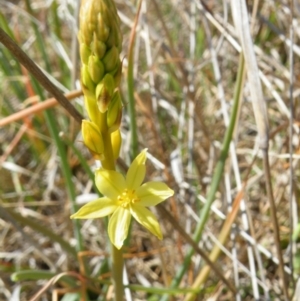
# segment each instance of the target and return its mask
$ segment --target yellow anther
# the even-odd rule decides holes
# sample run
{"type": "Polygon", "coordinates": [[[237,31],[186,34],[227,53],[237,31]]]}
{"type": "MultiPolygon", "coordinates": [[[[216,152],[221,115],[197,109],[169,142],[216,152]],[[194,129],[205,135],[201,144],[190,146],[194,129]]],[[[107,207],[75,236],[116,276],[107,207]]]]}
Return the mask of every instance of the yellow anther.
{"type": "Polygon", "coordinates": [[[117,197],[117,199],[120,203],[120,206],[124,207],[122,208],[126,208],[131,204],[133,204],[140,201],[140,199],[135,195],[135,191],[133,190],[124,189],[122,193],[117,197]]]}

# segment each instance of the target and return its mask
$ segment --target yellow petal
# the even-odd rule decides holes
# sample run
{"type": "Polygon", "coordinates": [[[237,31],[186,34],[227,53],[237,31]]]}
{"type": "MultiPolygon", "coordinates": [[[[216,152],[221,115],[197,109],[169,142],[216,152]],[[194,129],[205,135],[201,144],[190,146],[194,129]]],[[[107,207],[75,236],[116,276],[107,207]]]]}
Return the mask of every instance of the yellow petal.
{"type": "Polygon", "coordinates": [[[131,206],[131,213],[132,215],[138,222],[161,240],[162,239],[162,235],[159,224],[154,214],[144,207],[139,205],[135,205],[131,206]]]}
{"type": "Polygon", "coordinates": [[[136,190],[136,194],[137,196],[140,200],[139,205],[146,206],[154,206],[158,204],[174,194],[174,191],[168,187],[165,183],[159,182],[147,182],[141,186],[136,190]]]}
{"type": "Polygon", "coordinates": [[[144,149],[134,160],[130,166],[126,176],[126,180],[127,188],[129,189],[136,190],[142,183],[144,179],[146,170],[145,164],[146,160],[146,155],[147,149],[144,149]]]}
{"type": "Polygon", "coordinates": [[[127,237],[131,219],[131,214],[129,210],[122,207],[118,207],[115,211],[111,217],[109,221],[108,230],[109,237],[111,241],[115,246],[119,250],[122,246],[124,241],[127,237]]]}
{"type": "Polygon", "coordinates": [[[75,214],[71,215],[70,219],[89,219],[100,218],[112,214],[117,208],[118,207],[116,202],[108,198],[104,197],[90,202],[86,204],[78,210],[75,214]]]}
{"type": "Polygon", "coordinates": [[[100,169],[95,172],[95,182],[97,187],[102,194],[107,197],[113,200],[117,200],[118,197],[123,191],[126,187],[125,180],[122,174],[118,172],[111,170],[100,169]]]}

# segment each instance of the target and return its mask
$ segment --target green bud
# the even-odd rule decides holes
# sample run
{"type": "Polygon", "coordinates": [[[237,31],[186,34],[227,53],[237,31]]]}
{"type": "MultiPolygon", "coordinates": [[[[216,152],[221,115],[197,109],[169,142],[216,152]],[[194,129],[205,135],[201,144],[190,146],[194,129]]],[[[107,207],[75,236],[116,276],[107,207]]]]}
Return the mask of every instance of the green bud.
{"type": "Polygon", "coordinates": [[[119,34],[119,43],[116,45],[120,54],[122,51],[122,36],[120,31],[119,34]]]}
{"type": "Polygon", "coordinates": [[[90,30],[90,26],[89,25],[90,23],[88,19],[87,20],[87,16],[84,11],[86,11],[87,10],[82,11],[81,9],[80,25],[81,23],[80,30],[80,35],[81,41],[79,42],[83,42],[88,46],[89,46],[92,40],[93,35],[93,31],[90,30]]]}
{"type": "Polygon", "coordinates": [[[91,48],[94,54],[100,59],[102,59],[106,52],[106,44],[101,41],[97,39],[97,37],[96,33],[94,33],[94,37],[93,42],[91,46],[91,48]]]}
{"type": "MultiPolygon", "coordinates": [[[[114,77],[117,73],[119,70],[120,64],[121,64],[120,60],[118,60],[114,69],[108,73],[110,74],[114,77]]],[[[115,81],[115,86],[117,86],[116,83],[115,81]]]]}
{"type": "Polygon", "coordinates": [[[88,63],[88,68],[90,76],[94,83],[99,83],[102,79],[104,75],[104,67],[102,62],[95,56],[91,55],[89,58],[88,63]]]}
{"type": "Polygon", "coordinates": [[[105,113],[107,109],[112,96],[115,88],[114,81],[114,80],[111,74],[107,73],[104,77],[102,81],[97,85],[96,90],[96,97],[98,105],[98,107],[101,113],[105,113]]]}
{"type": "Polygon", "coordinates": [[[80,30],[78,36],[80,47],[80,54],[82,63],[81,74],[81,82],[84,95],[86,109],[90,119],[98,128],[100,132],[108,130],[110,133],[118,129],[121,121],[122,113],[122,105],[119,92],[114,94],[115,90],[119,85],[122,72],[122,64],[119,57],[122,46],[122,37],[120,27],[120,21],[115,4],[113,0],[81,0],[80,19],[80,30]]]}
{"type": "Polygon", "coordinates": [[[114,47],[116,46],[116,42],[117,42],[115,34],[113,32],[112,30],[112,32],[109,36],[106,42],[107,47],[110,48],[114,47]]]}
{"type": "Polygon", "coordinates": [[[88,23],[87,24],[87,28],[92,34],[96,29],[96,23],[94,22],[90,22],[88,23]]]}
{"type": "Polygon", "coordinates": [[[110,33],[110,29],[105,21],[104,17],[105,13],[103,12],[99,13],[98,12],[97,19],[97,29],[96,33],[99,40],[105,43],[108,38],[110,33]]]}
{"type": "Polygon", "coordinates": [[[84,142],[84,143],[87,147],[94,155],[101,156],[103,153],[104,148],[102,136],[100,131],[98,127],[95,123],[85,120],[83,120],[82,123],[82,134],[84,142]]]}
{"type": "Polygon", "coordinates": [[[88,90],[92,93],[96,92],[95,91],[95,84],[93,82],[89,73],[88,67],[87,65],[83,65],[81,71],[81,75],[82,85],[88,90]]]}
{"type": "Polygon", "coordinates": [[[89,117],[91,121],[92,121],[96,124],[99,124],[100,122],[101,114],[98,108],[97,102],[94,95],[93,95],[90,97],[86,96],[89,94],[84,93],[85,95],[84,100],[86,109],[89,117]]]}
{"type": "Polygon", "coordinates": [[[99,11],[99,0],[95,1],[91,0],[83,0],[82,3],[83,9],[80,10],[80,16],[81,26],[87,26],[90,30],[92,32],[96,30],[97,18],[97,14],[99,11]]]}
{"type": "Polygon", "coordinates": [[[119,157],[122,141],[121,133],[120,130],[117,130],[111,133],[111,141],[113,152],[114,159],[117,160],[118,156],[119,157]]]}
{"type": "Polygon", "coordinates": [[[119,52],[121,52],[122,44],[122,35],[120,31],[120,25],[115,21],[117,20],[113,19],[111,21],[111,32],[106,42],[108,48],[115,46],[117,47],[119,52]],[[120,51],[119,49],[120,47],[120,51]]]}
{"type": "Polygon", "coordinates": [[[88,60],[91,53],[90,49],[87,47],[85,43],[80,43],[80,54],[81,60],[83,64],[88,64],[88,60]]]}
{"type": "Polygon", "coordinates": [[[102,3],[105,3],[109,10],[115,14],[117,14],[117,12],[114,2],[110,0],[102,0],[102,3]]]}
{"type": "Polygon", "coordinates": [[[115,85],[117,87],[119,87],[122,75],[122,63],[121,61],[116,72],[114,75],[115,85]]]}
{"type": "Polygon", "coordinates": [[[109,103],[107,115],[107,125],[109,129],[110,132],[114,132],[115,131],[120,127],[122,115],[122,103],[119,91],[117,89],[114,94],[112,99],[110,103],[109,103]]]}
{"type": "Polygon", "coordinates": [[[111,96],[108,90],[103,83],[99,83],[101,84],[98,84],[96,92],[98,96],[97,99],[98,108],[101,113],[105,113],[107,110],[109,103],[111,99],[111,96]]]}
{"type": "Polygon", "coordinates": [[[106,72],[110,72],[114,70],[118,67],[119,63],[119,52],[117,47],[113,46],[112,48],[107,51],[103,59],[102,59],[105,69],[106,72]]]}

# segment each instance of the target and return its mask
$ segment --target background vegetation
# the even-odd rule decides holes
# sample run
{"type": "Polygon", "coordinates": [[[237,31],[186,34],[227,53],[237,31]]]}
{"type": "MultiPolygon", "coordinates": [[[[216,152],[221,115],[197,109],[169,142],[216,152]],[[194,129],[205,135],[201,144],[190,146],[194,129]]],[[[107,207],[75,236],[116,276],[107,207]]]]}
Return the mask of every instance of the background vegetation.
{"type": "MultiPolygon", "coordinates": [[[[227,1],[143,0],[138,20],[134,45],[130,37],[137,14],[138,2],[131,0],[116,0],[123,30],[123,77],[121,86],[124,104],[122,127],[123,143],[119,168],[125,171],[132,149],[128,105],[133,87],[139,148],[149,148],[148,178],[162,180],[176,191],[175,197],[162,204],[166,210],[157,209],[165,239],[161,242],[134,223],[126,251],[126,282],[132,286],[126,292],[126,300],[191,300],[195,297],[199,300],[300,300],[298,276],[300,266],[298,245],[299,161],[299,111],[298,107],[300,86],[299,50],[299,7],[284,1],[247,1],[251,23],[252,44],[259,70],[256,75],[262,82],[263,100],[266,104],[269,126],[269,166],[264,164],[266,153],[260,150],[259,129],[253,110],[253,88],[247,78],[243,82],[244,62],[240,55],[241,45],[233,19],[230,5],[227,1]],[[190,241],[196,231],[199,235],[196,246],[190,241]],[[276,208],[276,216],[272,215],[272,194],[276,208]],[[212,267],[208,269],[205,255],[210,256],[212,267]],[[271,195],[267,185],[269,178],[273,188],[271,195]],[[228,135],[230,131],[233,143],[229,148],[228,135]],[[133,68],[133,79],[128,76],[129,67],[133,68]],[[134,56],[131,65],[129,48],[134,56]],[[279,232],[277,236],[275,218],[279,232]]],[[[39,78],[33,78],[4,45],[0,45],[0,300],[28,300],[38,293],[40,300],[89,300],[109,300],[112,294],[108,261],[109,248],[104,220],[70,221],[69,216],[76,207],[97,197],[92,172],[97,166],[83,145],[79,125],[62,107],[53,101],[50,109],[44,106],[52,96],[39,83],[39,78]],[[33,109],[17,119],[14,114],[27,108],[33,109]]],[[[58,0],[0,0],[0,26],[44,72],[51,81],[68,97],[79,112],[85,116],[79,81],[79,60],[77,51],[78,1],[58,0]]]]}

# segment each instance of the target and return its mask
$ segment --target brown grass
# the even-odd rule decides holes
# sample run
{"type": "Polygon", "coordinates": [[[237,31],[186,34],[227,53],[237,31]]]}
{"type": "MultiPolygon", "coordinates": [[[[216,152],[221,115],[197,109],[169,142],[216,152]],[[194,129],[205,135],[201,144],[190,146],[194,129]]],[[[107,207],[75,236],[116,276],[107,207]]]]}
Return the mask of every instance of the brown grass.
{"type": "MultiPolygon", "coordinates": [[[[239,65],[239,41],[233,22],[229,3],[206,1],[201,11],[201,1],[168,0],[160,1],[149,0],[143,2],[135,44],[135,95],[140,148],[148,147],[150,155],[146,177],[166,181],[176,192],[175,197],[163,204],[180,226],[192,237],[208,193],[230,116],[239,65]],[[213,66],[213,62],[220,71],[220,79],[213,66]]],[[[31,280],[14,282],[9,278],[13,272],[27,269],[51,271],[57,274],[74,270],[78,278],[76,288],[81,288],[84,278],[80,270],[80,261],[66,253],[59,244],[10,213],[14,211],[62,237],[74,247],[76,243],[70,218],[70,202],[56,146],[42,112],[35,112],[0,127],[0,300],[10,300],[13,294],[19,295],[19,300],[28,300],[46,284],[46,280],[31,280]]],[[[199,247],[208,255],[217,242],[226,217],[230,217],[232,205],[245,183],[243,198],[245,206],[234,219],[229,237],[221,247],[222,251],[214,264],[239,292],[234,295],[215,273],[210,272],[195,300],[284,300],[283,286],[279,270],[274,238],[274,230],[266,188],[266,173],[258,143],[258,129],[253,110],[249,82],[247,78],[243,87],[243,96],[234,134],[234,148],[230,151],[224,172],[199,247]]],[[[300,300],[300,294],[296,292],[299,270],[298,234],[292,241],[292,235],[298,229],[299,169],[299,111],[298,106],[300,86],[299,57],[299,10],[296,4],[293,13],[285,1],[260,1],[257,14],[252,25],[252,34],[269,124],[269,154],[271,179],[280,233],[279,244],[282,250],[289,296],[290,300],[300,300]],[[292,21],[294,25],[294,39],[291,47],[290,32],[292,21]],[[292,85],[293,106],[291,119],[290,89],[292,85]],[[290,67],[292,46],[294,63],[290,67]],[[291,69],[295,75],[291,82],[291,69]]],[[[160,242],[134,222],[129,247],[125,250],[126,268],[129,283],[158,288],[169,287],[181,265],[190,246],[168,220],[159,216],[165,240],[160,242]]],[[[78,78],[79,60],[74,53],[72,40],[76,35],[75,1],[55,1],[57,8],[49,7],[49,1],[31,0],[35,21],[39,28],[51,67],[51,74],[64,93],[79,88],[78,78]],[[55,15],[58,19],[60,32],[55,32],[55,15]],[[66,52],[56,49],[59,41],[66,52]]],[[[27,107],[33,107],[37,101],[33,82],[26,71],[18,67],[2,45],[0,47],[0,121],[27,107]],[[10,66],[7,73],[4,66],[7,62],[10,66]]],[[[64,136],[69,163],[78,200],[88,201],[95,197],[92,183],[70,145],[74,143],[92,168],[97,167],[82,144],[78,126],[57,104],[53,109],[57,124],[64,136]]],[[[1,1],[0,8],[18,43],[44,71],[47,67],[41,52],[24,1],[1,1]]],[[[80,222],[85,247],[90,253],[87,260],[92,276],[96,276],[109,251],[104,219],[80,222]]],[[[120,14],[124,36],[122,93],[125,104],[122,131],[124,139],[121,157],[128,164],[130,131],[128,125],[126,80],[127,72],[127,54],[130,32],[136,13],[135,1],[116,1],[120,14]]],[[[191,288],[206,262],[198,255],[194,255],[180,283],[180,288],[191,288]]],[[[132,300],[159,300],[160,295],[131,290],[132,300]]],[[[51,300],[55,289],[65,286],[60,282],[50,286],[39,300],[51,300]]],[[[78,98],[71,102],[83,113],[82,99],[78,98]]],[[[184,300],[186,294],[177,294],[169,300],[184,300]]],[[[256,1],[248,1],[250,15],[256,1]]],[[[109,271],[105,271],[101,278],[109,279],[109,271]]],[[[108,288],[107,300],[112,293],[108,288]]],[[[67,289],[59,295],[66,295],[67,289]]]]}

